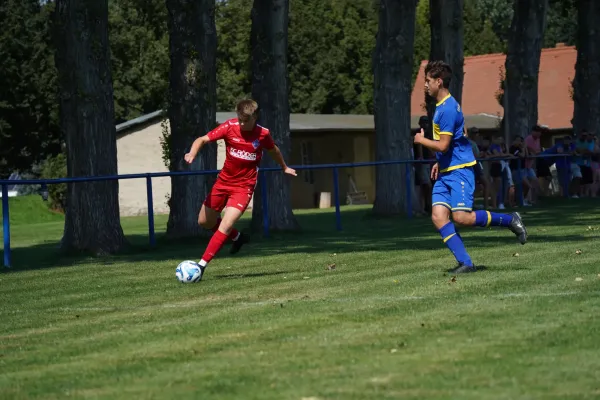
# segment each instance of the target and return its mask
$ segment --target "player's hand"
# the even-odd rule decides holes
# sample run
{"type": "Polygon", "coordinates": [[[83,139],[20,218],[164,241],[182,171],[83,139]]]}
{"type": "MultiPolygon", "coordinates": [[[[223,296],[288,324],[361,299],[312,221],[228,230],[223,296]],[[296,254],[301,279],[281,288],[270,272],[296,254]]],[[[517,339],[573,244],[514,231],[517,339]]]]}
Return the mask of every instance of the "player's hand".
{"type": "Polygon", "coordinates": [[[295,170],[291,168],[287,167],[286,167],[284,171],[284,173],[289,175],[296,176],[297,176],[297,174],[295,170]]]}
{"type": "Polygon", "coordinates": [[[188,164],[192,164],[195,158],[195,155],[191,153],[186,153],[184,157],[185,160],[188,164]]]}
{"type": "Polygon", "coordinates": [[[439,168],[439,166],[437,162],[436,165],[435,163],[431,169],[431,179],[433,180],[437,180],[438,176],[439,168]]]}
{"type": "Polygon", "coordinates": [[[416,133],[413,140],[414,140],[414,143],[417,144],[421,143],[421,141],[425,136],[424,130],[422,129],[421,128],[420,132],[416,133]]]}

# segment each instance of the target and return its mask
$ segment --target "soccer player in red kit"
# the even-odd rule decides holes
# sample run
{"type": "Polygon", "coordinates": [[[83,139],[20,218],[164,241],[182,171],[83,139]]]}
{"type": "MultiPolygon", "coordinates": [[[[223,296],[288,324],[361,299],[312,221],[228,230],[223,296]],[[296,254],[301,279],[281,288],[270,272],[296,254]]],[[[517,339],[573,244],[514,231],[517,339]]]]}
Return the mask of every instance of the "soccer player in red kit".
{"type": "Polygon", "coordinates": [[[206,266],[220,250],[228,239],[232,240],[231,254],[237,253],[243,244],[247,242],[248,238],[233,227],[245,211],[252,197],[257,181],[258,169],[262,156],[263,150],[267,150],[270,155],[281,167],[285,174],[297,176],[296,171],[288,167],[279,149],[275,144],[268,129],[257,124],[258,110],[258,104],[254,101],[249,99],[240,101],[236,108],[237,118],[230,119],[205,135],[196,139],[193,144],[189,153],[184,156],[186,162],[191,164],[204,144],[213,141],[224,139],[226,146],[226,157],[224,165],[219,174],[216,182],[207,197],[200,211],[198,221],[199,225],[214,232],[214,233],[199,264],[202,270],[202,276],[206,266]],[[226,208],[225,213],[221,219],[221,212],[226,208]]]}

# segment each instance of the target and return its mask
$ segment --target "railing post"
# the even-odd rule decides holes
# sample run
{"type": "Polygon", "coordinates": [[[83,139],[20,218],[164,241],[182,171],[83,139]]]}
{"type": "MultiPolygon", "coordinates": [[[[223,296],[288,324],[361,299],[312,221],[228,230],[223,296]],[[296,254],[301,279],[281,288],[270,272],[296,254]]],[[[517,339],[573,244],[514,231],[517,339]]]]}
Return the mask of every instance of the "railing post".
{"type": "Polygon", "coordinates": [[[153,202],[152,179],[150,174],[146,174],[146,179],[147,193],[148,221],[149,241],[150,247],[155,247],[156,243],[155,236],[154,220],[153,209],[153,202]]]}
{"type": "Polygon", "coordinates": [[[268,205],[266,181],[265,172],[261,170],[259,172],[259,178],[261,182],[260,187],[261,185],[261,199],[262,203],[263,223],[263,237],[269,237],[269,224],[268,205]]]}
{"type": "Polygon", "coordinates": [[[517,158],[517,165],[519,173],[519,178],[517,184],[517,193],[519,204],[522,207],[524,203],[523,182],[524,170],[523,172],[522,165],[522,161],[520,157],[518,160],[517,158]]]}
{"type": "Polygon", "coordinates": [[[412,217],[412,191],[413,189],[411,181],[411,173],[412,163],[408,162],[404,165],[406,166],[405,172],[406,178],[406,186],[407,200],[406,202],[407,206],[407,210],[406,210],[408,218],[411,219],[412,217]]]}
{"type": "Polygon", "coordinates": [[[3,252],[4,256],[4,267],[10,268],[11,264],[10,232],[9,207],[8,188],[7,184],[2,184],[2,202],[3,224],[3,228],[4,250],[3,252]]]}
{"type": "Polygon", "coordinates": [[[339,232],[342,230],[341,219],[340,207],[339,190],[339,175],[338,168],[334,166],[333,171],[333,180],[334,198],[335,202],[336,224],[336,228],[339,232]]]}

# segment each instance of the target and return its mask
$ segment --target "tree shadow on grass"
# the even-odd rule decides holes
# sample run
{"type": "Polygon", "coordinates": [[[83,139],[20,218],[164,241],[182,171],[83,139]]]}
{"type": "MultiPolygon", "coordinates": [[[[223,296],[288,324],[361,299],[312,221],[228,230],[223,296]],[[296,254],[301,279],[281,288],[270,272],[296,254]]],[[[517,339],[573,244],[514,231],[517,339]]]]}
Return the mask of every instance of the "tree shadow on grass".
{"type": "MultiPolygon", "coordinates": [[[[296,216],[304,230],[299,232],[281,233],[274,232],[267,238],[257,234],[252,235],[251,242],[245,246],[240,254],[233,256],[228,255],[228,243],[218,256],[220,260],[232,257],[243,257],[245,253],[260,257],[294,253],[310,254],[315,253],[353,253],[383,251],[425,251],[438,250],[444,246],[427,217],[412,218],[392,217],[382,218],[372,215],[369,209],[344,209],[342,213],[342,231],[336,231],[334,212],[320,212],[312,214],[303,214],[296,216]]],[[[4,268],[1,273],[14,273],[27,270],[82,265],[111,265],[119,263],[154,263],[170,261],[174,264],[185,259],[200,259],[209,238],[169,241],[162,232],[156,235],[157,243],[155,248],[149,247],[147,234],[126,235],[131,245],[128,250],[118,255],[102,258],[83,256],[61,256],[58,249],[59,241],[47,242],[27,247],[17,247],[12,250],[13,269],[4,268]]],[[[598,239],[594,236],[586,235],[582,218],[596,219],[600,211],[600,205],[589,201],[575,204],[555,202],[551,208],[525,209],[520,211],[530,231],[528,247],[543,243],[565,244],[569,242],[578,244],[598,239]],[[560,235],[555,228],[559,226],[582,225],[581,234],[560,235]],[[549,229],[550,235],[543,232],[549,229]]],[[[478,228],[461,228],[461,233],[469,250],[491,248],[501,246],[514,246],[515,252],[522,248],[512,233],[496,228],[492,232],[478,228]]],[[[249,276],[253,274],[223,275],[223,279],[249,276]]],[[[243,229],[247,229],[248,221],[244,221],[243,229]]]]}

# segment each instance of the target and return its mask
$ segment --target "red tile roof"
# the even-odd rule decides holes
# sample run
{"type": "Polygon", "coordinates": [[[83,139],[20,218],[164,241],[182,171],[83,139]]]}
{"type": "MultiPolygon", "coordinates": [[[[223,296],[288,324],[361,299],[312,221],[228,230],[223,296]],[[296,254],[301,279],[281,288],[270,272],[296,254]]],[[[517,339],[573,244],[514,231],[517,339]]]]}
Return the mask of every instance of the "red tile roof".
{"type": "MultiPolygon", "coordinates": [[[[541,55],[538,95],[538,122],[553,129],[564,128],[571,128],[571,121],[573,114],[573,101],[571,97],[571,81],[574,77],[577,52],[574,46],[567,46],[557,45],[556,48],[543,49],[541,55]]],[[[500,73],[504,70],[505,60],[505,54],[491,54],[487,55],[465,57],[462,107],[465,115],[486,114],[502,116],[503,110],[496,98],[500,83],[500,73]]],[[[423,114],[424,92],[424,68],[428,61],[423,61],[412,93],[411,108],[413,116],[423,114]]]]}

